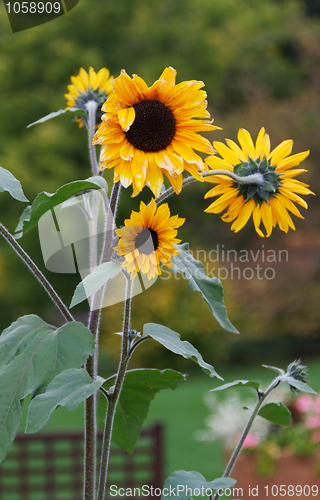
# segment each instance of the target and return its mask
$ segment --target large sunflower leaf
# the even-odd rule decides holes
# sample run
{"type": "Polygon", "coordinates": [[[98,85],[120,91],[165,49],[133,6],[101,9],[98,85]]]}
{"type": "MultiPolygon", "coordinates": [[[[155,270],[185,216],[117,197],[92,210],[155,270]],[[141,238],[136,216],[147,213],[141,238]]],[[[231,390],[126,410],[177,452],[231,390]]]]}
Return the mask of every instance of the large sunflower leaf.
{"type": "Polygon", "coordinates": [[[220,478],[207,482],[203,475],[195,471],[188,471],[180,470],[172,473],[166,480],[163,487],[161,500],[164,500],[168,498],[174,498],[177,500],[193,500],[193,497],[199,497],[199,496],[208,498],[211,490],[224,489],[232,487],[237,482],[234,479],[225,477],[220,478]]]}
{"type": "Polygon", "coordinates": [[[67,199],[88,189],[97,189],[95,190],[103,189],[107,192],[108,188],[107,183],[103,177],[99,176],[95,176],[81,181],[75,181],[67,184],[61,187],[54,193],[43,192],[38,195],[32,205],[27,206],[22,214],[17,225],[15,237],[19,238],[29,230],[35,226],[36,226],[42,216],[48,211],[67,200],[67,199]]]}
{"type": "Polygon", "coordinates": [[[22,189],[20,181],[17,180],[11,172],[1,167],[0,168],[0,192],[7,191],[14,198],[19,201],[25,202],[29,201],[25,196],[22,189]]]}
{"type": "Polygon", "coordinates": [[[188,279],[189,285],[189,289],[200,293],[203,299],[208,306],[215,318],[224,329],[233,333],[239,333],[237,329],[233,326],[228,318],[226,309],[223,298],[224,294],[221,282],[217,277],[208,277],[205,273],[203,264],[195,259],[190,252],[188,243],[183,243],[185,244],[175,246],[181,252],[173,257],[171,271],[178,273],[182,273],[188,279]]]}
{"type": "Polygon", "coordinates": [[[70,307],[71,308],[80,303],[93,294],[97,292],[100,288],[106,284],[108,280],[115,277],[123,268],[118,264],[111,262],[105,262],[96,267],[92,273],[88,275],[78,284],[76,288],[71,302],[70,307]]]}
{"type": "Polygon", "coordinates": [[[160,343],[170,351],[180,355],[187,359],[191,359],[200,365],[203,371],[212,377],[216,377],[223,380],[214,369],[213,366],[205,362],[197,349],[192,344],[187,341],[181,341],[180,336],[178,333],[162,325],[152,323],[144,324],[143,331],[143,336],[140,338],[145,338],[149,336],[160,343]]]}
{"type": "Polygon", "coordinates": [[[84,111],[74,108],[70,108],[66,109],[61,109],[55,112],[50,113],[44,117],[28,125],[27,128],[29,128],[37,124],[43,123],[62,114],[67,113],[77,114],[79,115],[86,116],[86,114],[84,111]]]}
{"type": "Polygon", "coordinates": [[[51,381],[44,393],[36,396],[31,402],[29,406],[27,420],[26,433],[33,433],[38,431],[48,422],[51,415],[58,405],[63,406],[70,411],[75,410],[79,405],[82,402],[95,393],[103,383],[103,380],[98,381],[93,381],[87,371],[82,369],[71,368],[60,373],[51,381]]]}
{"type": "MultiPolygon", "coordinates": [[[[133,451],[141,430],[142,425],[147,415],[150,403],[154,397],[156,393],[163,389],[176,389],[178,380],[185,380],[186,376],[178,372],[168,369],[162,371],[155,369],[135,369],[137,370],[127,370],[115,415],[113,434],[113,438],[114,442],[131,454],[133,451]]],[[[97,413],[99,426],[103,428],[108,404],[107,399],[101,393],[99,396],[97,413]]],[[[104,388],[108,389],[115,383],[115,377],[105,381],[104,388]]]]}
{"type": "Polygon", "coordinates": [[[20,318],[4,331],[0,337],[1,364],[0,369],[0,463],[4,458],[17,432],[21,417],[21,401],[29,394],[35,395],[43,392],[54,377],[61,372],[70,368],[79,368],[94,351],[94,338],[90,331],[83,325],[77,322],[70,322],[58,328],[48,324],[35,315],[28,315],[20,318]]]}

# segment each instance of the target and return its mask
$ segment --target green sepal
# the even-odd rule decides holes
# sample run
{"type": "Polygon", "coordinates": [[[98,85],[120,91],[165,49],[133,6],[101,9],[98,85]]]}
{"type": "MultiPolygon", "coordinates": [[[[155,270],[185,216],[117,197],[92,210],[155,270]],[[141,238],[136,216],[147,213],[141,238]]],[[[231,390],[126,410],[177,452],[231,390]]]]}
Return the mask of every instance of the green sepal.
{"type": "Polygon", "coordinates": [[[249,185],[247,190],[245,194],[246,194],[246,201],[248,201],[255,196],[258,190],[258,186],[255,184],[251,184],[253,185],[249,185]]]}
{"type": "Polygon", "coordinates": [[[255,173],[259,172],[259,169],[256,161],[250,158],[249,159],[248,163],[250,167],[250,171],[252,174],[255,173]]]}
{"type": "Polygon", "coordinates": [[[267,158],[263,158],[260,163],[259,166],[259,172],[261,173],[265,173],[269,167],[269,162],[265,159],[267,158]]]}
{"type": "Polygon", "coordinates": [[[263,184],[263,185],[262,189],[266,191],[272,193],[270,192],[275,193],[276,190],[274,186],[270,183],[266,181],[263,184]]]}

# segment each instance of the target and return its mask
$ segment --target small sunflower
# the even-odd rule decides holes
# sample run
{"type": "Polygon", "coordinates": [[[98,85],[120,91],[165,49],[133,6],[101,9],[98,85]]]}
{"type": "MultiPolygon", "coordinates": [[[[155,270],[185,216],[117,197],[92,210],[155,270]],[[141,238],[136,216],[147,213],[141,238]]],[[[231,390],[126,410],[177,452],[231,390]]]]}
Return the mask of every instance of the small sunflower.
{"type": "Polygon", "coordinates": [[[204,212],[219,213],[227,208],[227,212],[221,218],[226,222],[233,222],[231,229],[235,232],[241,231],[252,214],[255,229],[262,238],[264,235],[260,228],[261,220],[265,228],[267,238],[271,233],[273,228],[278,224],[281,230],[287,232],[289,228],[296,229],[288,211],[299,217],[303,218],[295,204],[308,208],[307,204],[299,195],[315,194],[308,189],[308,185],[293,178],[307,170],[301,169],[290,169],[301,163],[308,156],[309,150],[290,156],[293,144],[292,140],[285,140],[270,152],[270,139],[264,128],[260,129],[255,146],[248,131],[240,129],[238,133],[238,138],[241,148],[232,140],[226,139],[228,147],[219,141],[213,143],[215,149],[222,158],[213,155],[204,161],[213,169],[221,169],[231,171],[243,178],[256,173],[257,181],[247,182],[238,182],[225,175],[216,175],[208,176],[205,180],[218,184],[205,194],[205,198],[220,196],[204,212]]]}
{"type": "Polygon", "coordinates": [[[168,204],[163,204],[158,208],[153,198],[147,207],[141,200],[140,205],[140,213],[132,211],[131,218],[124,221],[125,226],[115,231],[120,238],[118,246],[114,248],[118,255],[125,256],[125,260],[122,264],[130,274],[133,280],[136,276],[138,271],[147,274],[148,279],[152,279],[156,274],[161,275],[160,261],[168,267],[172,267],[171,262],[172,256],[180,254],[174,245],[182,241],[174,237],[178,234],[176,228],[180,227],[186,219],[176,216],[170,216],[170,212],[168,204]]]}
{"type": "MultiPolygon", "coordinates": [[[[67,101],[67,108],[76,108],[80,110],[87,111],[86,104],[90,101],[95,101],[98,105],[96,112],[96,124],[100,125],[102,115],[101,108],[103,104],[107,99],[108,95],[113,91],[112,82],[112,77],[107,69],[105,68],[100,69],[97,74],[91,66],[88,73],[82,68],[80,68],[79,75],[70,77],[72,84],[67,87],[69,92],[70,93],[64,95],[67,101]]],[[[81,127],[86,124],[85,118],[79,115],[75,118],[81,127]]]]}
{"type": "Polygon", "coordinates": [[[93,143],[102,145],[100,170],[114,167],[114,182],[121,180],[123,187],[133,186],[133,196],[137,195],[145,185],[149,186],[155,196],[159,196],[163,182],[163,173],[167,176],[177,194],[182,188],[182,173],[185,169],[198,180],[202,180],[201,172],[208,170],[201,158],[194,150],[209,154],[214,151],[208,140],[201,136],[196,132],[219,129],[209,121],[210,115],[207,110],[206,92],[200,89],[204,86],[203,82],[195,81],[186,81],[176,85],[175,81],[176,71],[170,67],[165,69],[159,79],[150,87],[137,74],[130,78],[124,70],[113,82],[114,91],[102,108],[106,113],[102,118],[102,123],[95,135],[93,143]]]}

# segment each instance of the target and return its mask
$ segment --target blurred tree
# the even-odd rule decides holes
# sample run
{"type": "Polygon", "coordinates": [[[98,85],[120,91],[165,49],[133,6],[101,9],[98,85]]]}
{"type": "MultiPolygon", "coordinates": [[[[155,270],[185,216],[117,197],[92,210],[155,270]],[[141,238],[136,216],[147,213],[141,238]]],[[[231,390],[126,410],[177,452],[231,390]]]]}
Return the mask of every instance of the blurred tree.
{"type": "MultiPolygon", "coordinates": [[[[105,65],[115,77],[124,67],[129,74],[138,73],[150,84],[159,76],[165,66],[171,65],[178,70],[177,81],[196,79],[205,81],[211,113],[217,124],[224,127],[224,131],[211,134],[210,139],[221,140],[225,137],[235,138],[239,126],[248,128],[254,137],[263,124],[270,134],[273,146],[287,138],[295,138],[295,153],[310,148],[312,152],[306,164],[310,171],[305,177],[317,192],[320,186],[316,160],[320,155],[319,130],[320,124],[320,26],[316,0],[216,0],[210,3],[206,0],[123,0],[95,1],[83,0],[70,13],[52,22],[20,33],[12,34],[3,6],[0,11],[1,48],[0,59],[1,116],[0,127],[0,164],[21,180],[27,196],[32,201],[40,191],[54,192],[63,183],[89,176],[85,134],[67,115],[27,130],[28,124],[49,113],[65,106],[64,93],[72,75],[78,74],[79,68],[93,66],[96,71],[105,65]]],[[[307,236],[319,230],[319,201],[311,199],[306,221],[297,223],[298,232],[287,239],[275,231],[268,244],[276,248],[299,248],[299,257],[292,262],[291,271],[300,287],[291,287],[292,277],[262,284],[254,280],[228,283],[227,298],[231,320],[249,337],[291,335],[315,335],[319,328],[319,319],[308,296],[317,297],[319,286],[319,241],[315,236],[304,251],[307,236]],[[298,261],[306,263],[312,253],[313,271],[303,283],[304,267],[296,265],[298,261]],[[285,294],[288,301],[279,299],[285,294]]],[[[237,235],[231,234],[229,225],[202,211],[209,204],[202,199],[207,187],[199,183],[196,189],[188,188],[182,196],[171,199],[172,212],[187,218],[187,223],[179,233],[183,239],[192,239],[194,247],[209,250],[222,243],[228,248],[241,249],[261,246],[261,241],[249,225],[237,235]]],[[[39,287],[2,241],[0,241],[0,276],[1,328],[5,327],[23,313],[37,313],[47,319],[56,314],[39,287]]],[[[211,327],[218,331],[213,319],[206,319],[197,334],[193,325],[198,310],[191,305],[180,308],[185,292],[177,291],[163,306],[167,324],[189,337],[208,338],[211,327]],[[176,324],[177,310],[180,318],[176,324]]],[[[23,207],[4,193],[0,199],[0,207],[3,222],[13,231],[23,207]]],[[[45,272],[67,304],[80,277],[69,275],[61,276],[45,272]]],[[[118,219],[119,225],[129,214],[129,203],[137,210],[140,198],[148,200],[150,193],[147,188],[139,198],[131,200],[129,188],[122,195],[118,219]]],[[[43,268],[36,229],[20,241],[43,268]]],[[[213,338],[216,352],[227,351],[227,342],[223,334],[213,338]]],[[[157,285],[150,293],[169,294],[169,290],[157,285]]],[[[111,335],[113,322],[105,320],[106,334],[111,335]]],[[[150,303],[150,322],[156,314],[150,303]]],[[[84,305],[77,307],[79,316],[83,314],[84,305]]],[[[192,294],[187,296],[192,305],[196,299],[192,294]]],[[[112,172],[107,172],[107,180],[112,183],[112,172]]],[[[288,268],[283,267],[283,276],[287,276],[288,268]]]]}

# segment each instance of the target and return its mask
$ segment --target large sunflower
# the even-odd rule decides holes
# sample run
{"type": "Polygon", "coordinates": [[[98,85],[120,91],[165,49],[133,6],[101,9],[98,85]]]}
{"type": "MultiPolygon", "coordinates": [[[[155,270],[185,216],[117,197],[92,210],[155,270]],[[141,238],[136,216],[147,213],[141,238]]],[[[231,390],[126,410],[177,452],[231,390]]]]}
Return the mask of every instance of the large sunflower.
{"type": "Polygon", "coordinates": [[[255,229],[260,236],[265,237],[260,228],[261,220],[266,230],[266,236],[270,236],[273,228],[278,224],[281,230],[287,232],[289,228],[296,229],[288,211],[299,217],[303,218],[294,202],[308,209],[307,203],[299,195],[315,194],[308,189],[308,185],[293,178],[307,170],[301,169],[290,169],[301,163],[308,155],[308,151],[289,156],[292,150],[293,140],[285,140],[270,153],[270,140],[263,127],[259,132],[255,146],[249,133],[241,128],[238,133],[238,138],[241,148],[231,140],[226,139],[228,147],[219,141],[213,143],[215,149],[222,158],[214,155],[204,160],[213,169],[221,169],[231,171],[244,178],[255,173],[256,180],[249,182],[238,182],[225,175],[214,175],[206,177],[206,181],[218,184],[206,193],[205,198],[220,196],[204,212],[219,213],[227,208],[227,212],[221,218],[226,222],[233,222],[231,229],[235,232],[241,231],[252,214],[255,229]]]}
{"type": "MultiPolygon", "coordinates": [[[[67,101],[67,108],[76,108],[80,110],[86,111],[86,104],[91,100],[95,101],[98,105],[96,112],[96,124],[100,125],[102,116],[101,107],[106,100],[108,96],[113,90],[112,83],[112,76],[110,77],[109,69],[103,68],[96,73],[91,66],[88,73],[82,68],[80,68],[79,75],[70,77],[72,84],[67,87],[69,92],[70,93],[64,95],[67,101]]],[[[79,115],[75,118],[81,128],[86,123],[84,117],[79,115]]]]}
{"type": "Polygon", "coordinates": [[[208,111],[205,91],[199,89],[204,86],[203,82],[195,81],[186,81],[176,85],[175,81],[176,71],[170,67],[165,69],[159,79],[150,88],[137,74],[130,78],[124,70],[113,82],[114,91],[102,108],[106,113],[102,118],[102,123],[95,135],[93,143],[102,145],[100,170],[114,167],[114,181],[120,181],[124,187],[133,186],[133,196],[137,195],[145,185],[149,186],[155,196],[159,196],[163,181],[163,172],[168,178],[177,194],[182,190],[182,172],[186,170],[199,180],[203,180],[200,172],[208,169],[194,150],[209,154],[214,151],[208,140],[197,134],[197,132],[218,129],[209,120],[210,116],[208,111]]]}
{"type": "Polygon", "coordinates": [[[174,238],[177,234],[176,228],[180,227],[186,219],[176,216],[170,216],[170,212],[168,204],[163,204],[158,208],[153,198],[147,207],[141,200],[140,205],[140,213],[133,211],[130,218],[125,220],[125,226],[115,231],[120,237],[118,246],[114,248],[118,253],[118,255],[125,256],[125,260],[122,264],[130,274],[131,279],[135,278],[139,271],[147,275],[148,279],[152,279],[156,274],[161,275],[160,261],[168,267],[172,267],[171,260],[173,256],[179,254],[174,245],[182,240],[174,238]]]}

